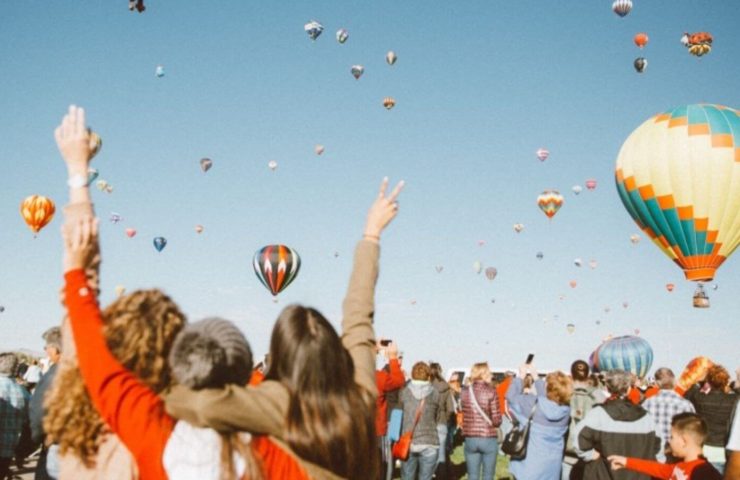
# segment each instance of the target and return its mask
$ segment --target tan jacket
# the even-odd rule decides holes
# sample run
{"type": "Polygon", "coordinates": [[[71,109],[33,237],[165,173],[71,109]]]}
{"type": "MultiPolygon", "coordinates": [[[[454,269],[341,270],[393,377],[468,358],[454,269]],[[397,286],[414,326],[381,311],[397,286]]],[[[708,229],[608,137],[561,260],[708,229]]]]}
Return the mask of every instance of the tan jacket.
{"type": "MultiPolygon", "coordinates": [[[[256,387],[241,387],[230,385],[223,389],[212,389],[193,391],[181,386],[174,387],[166,397],[167,412],[198,427],[208,427],[220,430],[237,430],[269,435],[280,443],[287,451],[295,455],[282,441],[289,404],[289,392],[280,382],[266,381],[256,387]]],[[[341,340],[354,362],[356,383],[372,394],[373,402],[368,408],[374,408],[374,400],[377,395],[375,380],[375,338],[373,326],[374,295],[378,272],[379,246],[375,243],[363,240],[356,247],[353,270],[343,306],[343,316],[341,340]]],[[[336,475],[315,465],[301,460],[302,465],[313,479],[338,479],[336,475]]]]}

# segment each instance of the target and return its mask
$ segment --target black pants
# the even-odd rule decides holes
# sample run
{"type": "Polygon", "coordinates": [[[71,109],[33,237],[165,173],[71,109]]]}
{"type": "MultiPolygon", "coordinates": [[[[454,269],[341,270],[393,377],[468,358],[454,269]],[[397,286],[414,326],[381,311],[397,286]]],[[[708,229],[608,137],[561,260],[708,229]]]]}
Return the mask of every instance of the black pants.
{"type": "Polygon", "coordinates": [[[5,480],[9,473],[11,462],[12,464],[12,458],[10,458],[0,457],[0,480],[5,480]]]}

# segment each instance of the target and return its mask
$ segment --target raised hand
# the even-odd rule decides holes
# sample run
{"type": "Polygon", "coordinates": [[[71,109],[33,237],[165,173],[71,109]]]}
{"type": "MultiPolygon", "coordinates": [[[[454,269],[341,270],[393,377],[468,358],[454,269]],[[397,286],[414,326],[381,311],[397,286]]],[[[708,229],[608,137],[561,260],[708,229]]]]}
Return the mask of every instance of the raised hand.
{"type": "Polygon", "coordinates": [[[396,199],[404,186],[404,181],[399,182],[393,190],[390,195],[386,196],[386,192],[388,185],[388,178],[383,178],[378,196],[368,212],[367,220],[364,235],[366,239],[373,241],[378,242],[382,232],[398,213],[399,205],[396,199]]]}
{"type": "Polygon", "coordinates": [[[98,219],[87,216],[80,219],[77,223],[70,225],[66,225],[62,227],[62,234],[64,249],[63,263],[64,273],[68,272],[72,270],[81,269],[86,267],[94,254],[97,241],[98,227],[98,219]]]}
{"type": "Polygon", "coordinates": [[[56,129],[54,133],[55,139],[60,152],[68,168],[70,176],[76,174],[86,175],[94,146],[91,143],[90,133],[85,124],[85,112],[83,108],[74,105],[70,105],[68,112],[64,117],[61,123],[56,129]]]}

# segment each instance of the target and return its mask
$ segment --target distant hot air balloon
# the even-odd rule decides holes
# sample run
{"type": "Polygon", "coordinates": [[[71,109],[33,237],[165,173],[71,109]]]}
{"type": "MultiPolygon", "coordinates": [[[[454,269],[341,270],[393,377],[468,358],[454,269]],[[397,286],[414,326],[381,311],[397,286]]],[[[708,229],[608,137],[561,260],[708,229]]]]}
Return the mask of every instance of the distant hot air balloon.
{"type": "Polygon", "coordinates": [[[38,195],[31,195],[23,200],[20,206],[20,212],[24,220],[35,235],[52,220],[55,212],[55,205],[53,201],[46,197],[38,195]]]}
{"type": "Polygon", "coordinates": [[[391,66],[395,64],[397,59],[397,54],[393,51],[388,51],[386,55],[386,62],[391,66]]]}
{"type": "Polygon", "coordinates": [[[137,231],[133,228],[127,228],[125,231],[126,235],[130,238],[132,238],[136,235],[137,231]]]}
{"type": "Polygon", "coordinates": [[[699,57],[711,52],[713,40],[713,36],[707,32],[698,32],[693,34],[685,33],[680,41],[688,48],[690,54],[699,57]]]}
{"type": "Polygon", "coordinates": [[[348,32],[346,29],[342,28],[336,32],[336,38],[338,43],[343,44],[347,41],[348,37],[348,32]]]}
{"type": "Polygon", "coordinates": [[[719,267],[740,243],[740,223],[735,221],[740,211],[736,201],[740,196],[740,185],[733,180],[740,147],[740,112],[720,105],[702,104],[678,107],[650,118],[633,132],[624,143],[617,158],[615,175],[618,192],[625,207],[636,223],[670,259],[682,268],[687,279],[694,281],[711,281],[719,267]]]}
{"type": "Polygon", "coordinates": [[[304,25],[304,29],[306,33],[307,33],[311,40],[316,40],[320,36],[324,29],[322,24],[314,20],[312,20],[304,25]]]}
{"type": "Polygon", "coordinates": [[[642,49],[646,46],[649,40],[648,35],[645,33],[640,32],[636,34],[633,39],[635,45],[642,49]]]}
{"type": "Polygon", "coordinates": [[[635,69],[638,73],[643,73],[647,67],[648,65],[648,60],[643,57],[639,57],[634,60],[633,64],[635,69]]]}
{"type": "Polygon", "coordinates": [[[595,321],[596,325],[601,325],[601,321],[599,320],[597,320],[595,321]]]}
{"type": "Polygon", "coordinates": [[[5,307],[1,305],[0,306],[0,313],[3,313],[5,311],[5,307]]]}
{"type": "Polygon", "coordinates": [[[568,323],[566,327],[567,331],[569,334],[573,334],[575,331],[575,325],[572,323],[568,323]]]}
{"type": "Polygon", "coordinates": [[[548,158],[550,153],[548,149],[540,148],[536,151],[536,155],[538,159],[542,162],[543,162],[548,158]]]}
{"type": "Polygon", "coordinates": [[[361,65],[353,65],[351,68],[351,74],[355,77],[353,78],[358,79],[363,75],[364,71],[364,67],[361,65]]]}
{"type": "Polygon", "coordinates": [[[631,0],[614,0],[612,7],[613,12],[619,16],[624,17],[629,14],[632,9],[633,4],[631,0]]]}
{"type": "Polygon", "coordinates": [[[435,269],[437,273],[441,273],[442,272],[444,267],[442,265],[439,265],[435,266],[435,269]]]}
{"type": "Polygon", "coordinates": [[[536,255],[536,258],[540,260],[543,259],[544,256],[542,252],[538,252],[536,255]]]}
{"type": "Polygon", "coordinates": [[[211,159],[209,158],[202,158],[200,161],[200,166],[203,173],[207,172],[211,168],[213,163],[211,159]]]}
{"type": "Polygon", "coordinates": [[[410,302],[411,305],[416,305],[417,301],[416,299],[411,299],[410,302]]]}
{"type": "Polygon", "coordinates": [[[608,314],[611,310],[610,307],[606,306],[605,308],[604,306],[604,312],[608,314]]]}
{"type": "Polygon", "coordinates": [[[284,245],[267,245],[256,252],[253,259],[253,265],[256,276],[265,287],[275,296],[289,286],[295,279],[300,269],[301,263],[300,257],[297,252],[293,249],[284,245]]]}
{"type": "Polygon", "coordinates": [[[196,225],[195,228],[196,233],[200,234],[201,233],[203,232],[204,228],[202,225],[196,225]]]}
{"type": "Polygon", "coordinates": [[[87,185],[88,187],[98,178],[99,174],[98,170],[93,168],[88,168],[87,173],[87,185]]]}
{"type": "Polygon", "coordinates": [[[485,269],[485,276],[486,276],[488,280],[494,280],[497,275],[497,269],[493,267],[489,267],[485,269]]]}
{"type": "Polygon", "coordinates": [[[275,171],[278,166],[278,164],[276,161],[272,160],[268,162],[268,167],[273,171],[275,171]]]}
{"type": "Polygon", "coordinates": [[[634,335],[638,336],[640,334],[640,330],[639,328],[635,328],[634,331],[634,335]]]}
{"type": "Polygon", "coordinates": [[[391,97],[385,97],[383,101],[383,106],[388,110],[392,109],[395,105],[395,99],[391,97]]]}
{"type": "Polygon", "coordinates": [[[482,270],[482,263],[479,261],[475,261],[473,264],[473,269],[476,274],[480,274],[482,270]]]}
{"type": "Polygon", "coordinates": [[[164,249],[167,244],[167,240],[163,237],[155,237],[153,241],[153,244],[155,248],[158,252],[160,252],[164,249]]]}
{"type": "Polygon", "coordinates": [[[670,283],[666,284],[666,289],[668,292],[672,292],[674,290],[675,286],[673,283],[670,283]]]}
{"type": "Polygon", "coordinates": [[[653,351],[649,343],[645,340],[639,337],[633,336],[622,336],[607,340],[598,347],[593,353],[590,358],[593,369],[596,371],[604,372],[617,369],[621,369],[634,374],[640,378],[644,378],[649,371],[653,360],[653,351]]]}
{"type": "Polygon", "coordinates": [[[513,228],[516,233],[520,233],[524,228],[524,225],[520,223],[516,223],[518,224],[514,224],[513,228]]]}
{"type": "Polygon", "coordinates": [[[582,265],[582,260],[581,258],[578,258],[574,259],[574,265],[577,267],[581,267],[582,265]]]}
{"type": "Polygon", "coordinates": [[[569,282],[569,286],[572,288],[576,288],[577,284],[577,282],[576,280],[572,280],[569,282]]]}
{"type": "MultiPolygon", "coordinates": [[[[102,140],[100,136],[95,132],[92,129],[88,128],[90,148],[91,148],[90,157],[91,161],[99,152],[102,147],[102,140]]],[[[92,182],[89,180],[88,185],[92,182]]],[[[88,175],[90,171],[88,168],[88,175]]]]}
{"type": "Polygon", "coordinates": [[[539,208],[544,212],[547,217],[551,219],[558,211],[562,207],[564,200],[562,196],[558,191],[552,190],[547,190],[538,196],[537,201],[539,208]]]}
{"type": "Polygon", "coordinates": [[[485,245],[486,243],[486,241],[484,240],[478,240],[478,242],[477,242],[479,247],[481,247],[485,245]]]}
{"type": "Polygon", "coordinates": [[[582,187],[579,185],[575,185],[572,187],[572,191],[575,195],[579,195],[582,191],[582,187]]]}
{"type": "Polygon", "coordinates": [[[689,362],[678,379],[677,384],[677,389],[684,393],[688,390],[701,379],[705,377],[707,372],[714,364],[708,357],[700,356],[701,357],[696,357],[689,362]]]}
{"type": "Polygon", "coordinates": [[[115,290],[116,296],[121,297],[125,292],[125,287],[121,285],[117,285],[115,288],[115,290]]]}
{"type": "Polygon", "coordinates": [[[628,308],[629,304],[629,303],[625,301],[625,302],[622,303],[623,308],[626,308],[624,309],[628,308]]]}
{"type": "Polygon", "coordinates": [[[589,266],[591,269],[595,269],[597,266],[597,261],[593,259],[592,258],[589,262],[589,266]]]}
{"type": "Polygon", "coordinates": [[[714,284],[713,283],[712,288],[714,291],[718,290],[718,284],[714,284]]]}
{"type": "Polygon", "coordinates": [[[630,237],[630,239],[631,243],[635,245],[639,243],[641,239],[641,238],[639,234],[632,234],[630,237]]]}
{"type": "Polygon", "coordinates": [[[587,180],[586,180],[585,184],[588,190],[593,190],[595,189],[597,185],[597,181],[594,179],[589,179],[587,180]]]}
{"type": "Polygon", "coordinates": [[[157,78],[161,78],[165,75],[164,68],[162,65],[157,65],[155,69],[155,75],[157,78]]]}
{"type": "Polygon", "coordinates": [[[324,153],[325,149],[324,145],[318,144],[316,145],[315,146],[314,151],[316,155],[321,155],[324,153]]]}

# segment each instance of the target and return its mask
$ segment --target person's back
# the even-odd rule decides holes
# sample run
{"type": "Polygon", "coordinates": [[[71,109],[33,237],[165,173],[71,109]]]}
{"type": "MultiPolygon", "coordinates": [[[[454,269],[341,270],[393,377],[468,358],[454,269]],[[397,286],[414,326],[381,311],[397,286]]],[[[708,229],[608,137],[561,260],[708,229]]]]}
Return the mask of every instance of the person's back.
{"type": "Polygon", "coordinates": [[[660,389],[658,393],[644,401],[642,405],[651,415],[655,423],[656,428],[656,432],[661,439],[661,445],[666,446],[670,438],[671,422],[675,415],[687,412],[694,412],[694,406],[687,400],[674,391],[675,385],[675,377],[672,371],[667,368],[658,368],[655,373],[655,378],[657,385],[660,389]]]}
{"type": "Polygon", "coordinates": [[[4,479],[7,474],[22,432],[23,427],[28,415],[28,406],[29,396],[26,390],[15,382],[15,374],[18,363],[17,355],[9,353],[0,353],[0,479],[4,479]]]}

